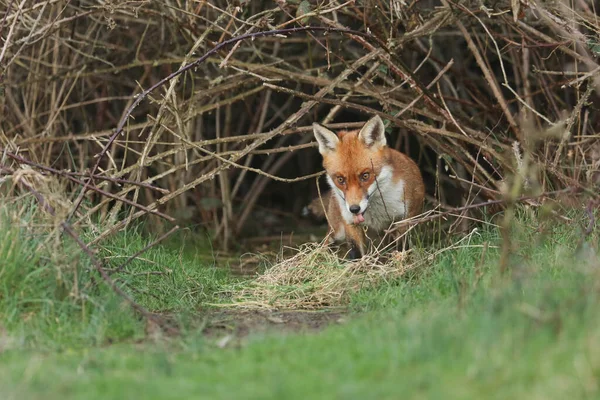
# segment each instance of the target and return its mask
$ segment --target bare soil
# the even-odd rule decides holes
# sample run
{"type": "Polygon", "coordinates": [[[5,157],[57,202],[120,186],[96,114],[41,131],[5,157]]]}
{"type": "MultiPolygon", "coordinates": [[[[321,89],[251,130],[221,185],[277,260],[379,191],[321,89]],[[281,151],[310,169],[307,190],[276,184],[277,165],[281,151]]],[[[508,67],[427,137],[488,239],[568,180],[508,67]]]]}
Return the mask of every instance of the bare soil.
{"type": "Polygon", "coordinates": [[[285,311],[228,310],[217,311],[210,315],[203,332],[210,337],[221,337],[227,335],[231,335],[237,338],[242,338],[251,333],[258,333],[270,331],[305,332],[314,332],[322,329],[331,324],[345,322],[345,312],[339,309],[335,311],[326,310],[320,311],[299,311],[301,310],[285,311]]]}

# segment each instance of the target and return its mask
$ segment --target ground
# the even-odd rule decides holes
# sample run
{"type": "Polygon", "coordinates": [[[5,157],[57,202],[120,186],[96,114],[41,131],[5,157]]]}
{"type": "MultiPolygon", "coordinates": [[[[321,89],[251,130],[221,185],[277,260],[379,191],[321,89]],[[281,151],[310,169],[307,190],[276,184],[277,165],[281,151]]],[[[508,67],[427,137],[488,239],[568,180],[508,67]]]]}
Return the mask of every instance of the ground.
{"type": "Polygon", "coordinates": [[[206,327],[201,332],[210,337],[233,337],[242,338],[253,334],[276,330],[280,332],[315,332],[331,324],[346,322],[345,312],[325,310],[319,311],[298,310],[276,311],[267,310],[261,311],[256,310],[238,311],[216,311],[207,317],[206,327]]]}
{"type": "MultiPolygon", "coordinates": [[[[231,307],[233,293],[247,287],[252,278],[233,275],[206,256],[206,250],[165,244],[151,250],[128,267],[127,273],[113,276],[142,306],[168,317],[180,327],[178,335],[164,335],[149,326],[118,297],[97,280],[86,261],[66,239],[58,244],[14,225],[4,224],[0,252],[5,263],[0,269],[0,390],[3,399],[220,398],[357,398],[441,398],[445,399],[492,398],[588,399],[600,396],[600,318],[598,314],[600,278],[596,233],[584,236],[585,216],[573,215],[569,224],[541,220],[531,213],[519,216],[511,226],[511,253],[507,273],[500,273],[501,236],[496,226],[483,225],[469,235],[450,239],[451,246],[440,243],[415,251],[412,257],[421,264],[401,277],[352,292],[344,307],[316,310],[248,310],[241,306],[231,307]],[[64,249],[63,255],[44,253],[47,247],[64,249]]],[[[120,261],[153,240],[133,229],[114,238],[102,255],[120,261]]]]}

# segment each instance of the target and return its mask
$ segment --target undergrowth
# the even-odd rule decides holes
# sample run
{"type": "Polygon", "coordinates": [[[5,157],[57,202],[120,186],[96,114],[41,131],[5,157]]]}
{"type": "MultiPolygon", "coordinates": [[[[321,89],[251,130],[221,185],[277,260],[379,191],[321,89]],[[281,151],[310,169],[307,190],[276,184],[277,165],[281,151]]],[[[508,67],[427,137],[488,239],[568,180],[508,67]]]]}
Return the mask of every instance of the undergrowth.
{"type": "MultiPolygon", "coordinates": [[[[35,207],[26,205],[18,210],[12,205],[0,208],[0,278],[0,327],[10,338],[10,347],[55,347],[96,345],[144,338],[145,322],[132,311],[130,306],[107,286],[78,246],[68,237],[63,236],[60,230],[52,226],[52,222],[43,220],[35,207]]],[[[198,311],[207,299],[214,300],[214,295],[229,278],[226,269],[197,260],[193,254],[183,254],[180,250],[158,247],[150,249],[120,270],[119,266],[131,255],[144,248],[153,239],[144,236],[140,230],[132,229],[112,237],[100,250],[98,256],[105,260],[105,267],[113,279],[140,304],[153,312],[170,313],[183,317],[186,313],[198,311]]]]}

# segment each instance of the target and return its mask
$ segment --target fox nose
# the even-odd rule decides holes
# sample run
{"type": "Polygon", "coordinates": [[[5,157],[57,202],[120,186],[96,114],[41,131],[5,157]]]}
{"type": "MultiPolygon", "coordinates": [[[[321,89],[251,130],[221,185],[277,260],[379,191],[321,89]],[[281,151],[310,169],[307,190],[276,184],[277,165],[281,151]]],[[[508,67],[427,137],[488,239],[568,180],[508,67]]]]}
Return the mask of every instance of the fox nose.
{"type": "Polygon", "coordinates": [[[350,212],[354,214],[358,214],[360,212],[360,208],[362,208],[358,205],[351,205],[349,208],[350,212]]]}

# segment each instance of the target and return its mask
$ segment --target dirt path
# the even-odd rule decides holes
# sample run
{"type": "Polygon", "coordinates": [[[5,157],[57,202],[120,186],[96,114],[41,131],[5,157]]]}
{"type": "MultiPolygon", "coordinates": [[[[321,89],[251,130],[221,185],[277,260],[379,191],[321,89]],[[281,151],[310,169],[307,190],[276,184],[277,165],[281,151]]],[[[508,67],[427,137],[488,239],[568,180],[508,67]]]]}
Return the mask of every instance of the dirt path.
{"type": "Polygon", "coordinates": [[[318,331],[331,324],[345,322],[345,312],[339,311],[282,311],[278,312],[250,310],[244,311],[217,311],[208,317],[208,321],[203,332],[210,337],[221,337],[227,335],[238,338],[242,338],[251,333],[259,333],[269,331],[306,332],[318,331]]]}

